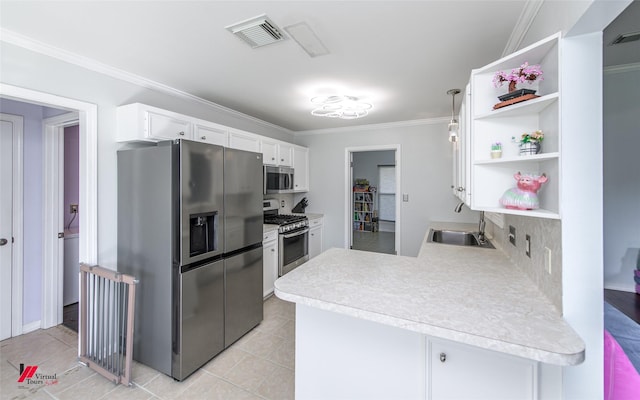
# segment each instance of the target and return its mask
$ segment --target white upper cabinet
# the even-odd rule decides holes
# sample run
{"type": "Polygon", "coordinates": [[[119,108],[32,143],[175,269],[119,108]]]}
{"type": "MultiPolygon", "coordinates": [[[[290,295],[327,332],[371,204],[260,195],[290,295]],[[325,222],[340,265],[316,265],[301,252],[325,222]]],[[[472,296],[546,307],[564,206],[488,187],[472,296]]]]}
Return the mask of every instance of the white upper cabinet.
{"type": "Polygon", "coordinates": [[[241,150],[256,152],[260,152],[260,138],[256,135],[251,134],[243,132],[233,131],[229,131],[229,147],[241,150]]]}
{"type": "Polygon", "coordinates": [[[195,140],[218,145],[228,147],[228,134],[226,129],[222,126],[211,123],[205,121],[201,121],[194,124],[194,131],[193,136],[195,140]]]}
{"type": "Polygon", "coordinates": [[[559,76],[560,67],[559,60],[560,35],[556,34],[482,68],[471,71],[471,103],[466,112],[470,113],[470,134],[471,188],[470,193],[471,209],[556,219],[560,218],[560,206],[559,197],[561,181],[560,170],[560,132],[559,109],[560,99],[559,76]],[[507,83],[497,89],[492,82],[497,71],[509,72],[526,62],[530,65],[540,65],[543,72],[542,79],[535,80],[533,84],[519,83],[516,89],[534,89],[538,97],[494,109],[499,102],[498,96],[508,93],[507,83]],[[545,174],[548,179],[538,191],[539,208],[532,210],[509,209],[500,205],[500,199],[506,191],[517,186],[514,176],[517,172],[537,176],[545,174]],[[539,130],[544,134],[540,154],[521,155],[518,143],[522,134],[535,132],[539,130]],[[502,154],[500,158],[492,158],[492,144],[502,143],[502,154]]]}
{"type": "Polygon", "coordinates": [[[188,117],[180,114],[137,103],[119,107],[117,108],[117,141],[121,142],[126,141],[150,141],[169,140],[181,138],[192,139],[192,125],[188,117]]]}
{"type": "Polygon", "coordinates": [[[265,164],[274,165],[281,165],[287,167],[293,167],[293,147],[291,144],[267,139],[262,139],[262,156],[265,164]]]}
{"type": "Polygon", "coordinates": [[[308,160],[308,149],[303,147],[204,120],[139,103],[135,103],[117,107],[117,129],[116,142],[124,142],[143,141],[156,142],[164,140],[187,139],[243,150],[262,153],[264,164],[293,167],[295,171],[294,190],[298,192],[308,191],[309,183],[308,160]]]}
{"type": "Polygon", "coordinates": [[[265,164],[274,165],[278,165],[278,146],[277,142],[273,141],[266,140],[262,140],[262,144],[263,162],[265,164]]]}
{"type": "Polygon", "coordinates": [[[262,139],[261,141],[264,164],[293,167],[293,147],[291,144],[267,139],[262,139]]]}
{"type": "Polygon", "coordinates": [[[284,166],[293,166],[293,146],[289,144],[280,142],[278,145],[278,164],[284,166]]]}
{"type": "Polygon", "coordinates": [[[304,147],[298,146],[293,146],[292,150],[293,156],[294,180],[294,191],[305,192],[309,190],[309,149],[304,147]]]}

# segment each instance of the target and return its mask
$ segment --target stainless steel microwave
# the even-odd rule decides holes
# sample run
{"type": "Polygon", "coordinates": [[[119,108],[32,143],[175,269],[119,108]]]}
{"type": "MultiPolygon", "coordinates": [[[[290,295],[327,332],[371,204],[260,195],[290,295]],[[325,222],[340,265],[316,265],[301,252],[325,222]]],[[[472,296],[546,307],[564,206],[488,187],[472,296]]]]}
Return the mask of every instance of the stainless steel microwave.
{"type": "Polygon", "coordinates": [[[294,186],[294,168],[289,167],[264,166],[264,178],[263,182],[264,186],[263,194],[285,193],[289,193],[293,192],[294,186]]]}

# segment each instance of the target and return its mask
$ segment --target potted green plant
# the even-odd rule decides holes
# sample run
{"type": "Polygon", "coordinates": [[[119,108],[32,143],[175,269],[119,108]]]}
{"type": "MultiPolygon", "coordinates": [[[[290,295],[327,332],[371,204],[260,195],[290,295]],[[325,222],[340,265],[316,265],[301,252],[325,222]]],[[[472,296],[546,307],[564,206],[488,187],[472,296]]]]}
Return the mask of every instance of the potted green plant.
{"type": "Polygon", "coordinates": [[[532,133],[526,133],[522,134],[519,143],[520,150],[519,155],[528,155],[539,154],[541,151],[541,143],[544,139],[544,135],[541,130],[537,130],[532,133]]]}
{"type": "Polygon", "coordinates": [[[501,142],[495,142],[491,144],[491,158],[501,158],[502,154],[502,146],[501,142]]]}

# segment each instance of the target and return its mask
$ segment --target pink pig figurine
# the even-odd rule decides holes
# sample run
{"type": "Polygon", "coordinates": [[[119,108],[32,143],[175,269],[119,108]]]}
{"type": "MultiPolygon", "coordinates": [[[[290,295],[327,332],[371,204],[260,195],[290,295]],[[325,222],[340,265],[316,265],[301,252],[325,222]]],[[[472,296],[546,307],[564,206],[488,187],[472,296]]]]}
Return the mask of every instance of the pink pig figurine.
{"type": "Polygon", "coordinates": [[[504,193],[500,200],[500,204],[509,209],[529,210],[538,209],[539,207],[539,202],[537,192],[540,188],[548,179],[544,172],[541,176],[531,175],[523,175],[519,172],[513,175],[517,182],[517,187],[509,189],[504,193]]]}

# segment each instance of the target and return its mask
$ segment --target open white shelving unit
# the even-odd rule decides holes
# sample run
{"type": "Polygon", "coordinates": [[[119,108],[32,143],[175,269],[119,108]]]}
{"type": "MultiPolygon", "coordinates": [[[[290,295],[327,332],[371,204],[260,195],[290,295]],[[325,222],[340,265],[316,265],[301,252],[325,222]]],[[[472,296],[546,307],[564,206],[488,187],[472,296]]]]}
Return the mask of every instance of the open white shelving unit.
{"type": "Polygon", "coordinates": [[[560,124],[559,49],[560,35],[556,34],[482,68],[472,71],[471,80],[470,156],[471,160],[471,209],[484,211],[558,219],[560,218],[560,187],[561,183],[560,168],[561,158],[560,141],[560,124]],[[536,80],[532,85],[519,83],[518,88],[534,89],[539,97],[494,110],[493,106],[499,102],[498,96],[506,93],[507,85],[497,88],[493,86],[492,80],[497,71],[509,71],[525,63],[541,65],[543,73],[542,80],[536,80]],[[499,204],[499,200],[505,191],[517,185],[513,175],[518,172],[524,174],[547,175],[548,180],[539,191],[540,209],[534,210],[520,210],[506,209],[499,204]],[[519,146],[512,139],[519,140],[522,133],[531,133],[537,130],[542,130],[544,137],[540,154],[523,156],[519,156],[519,146]],[[502,158],[492,159],[490,151],[493,142],[502,142],[502,158]]]}

